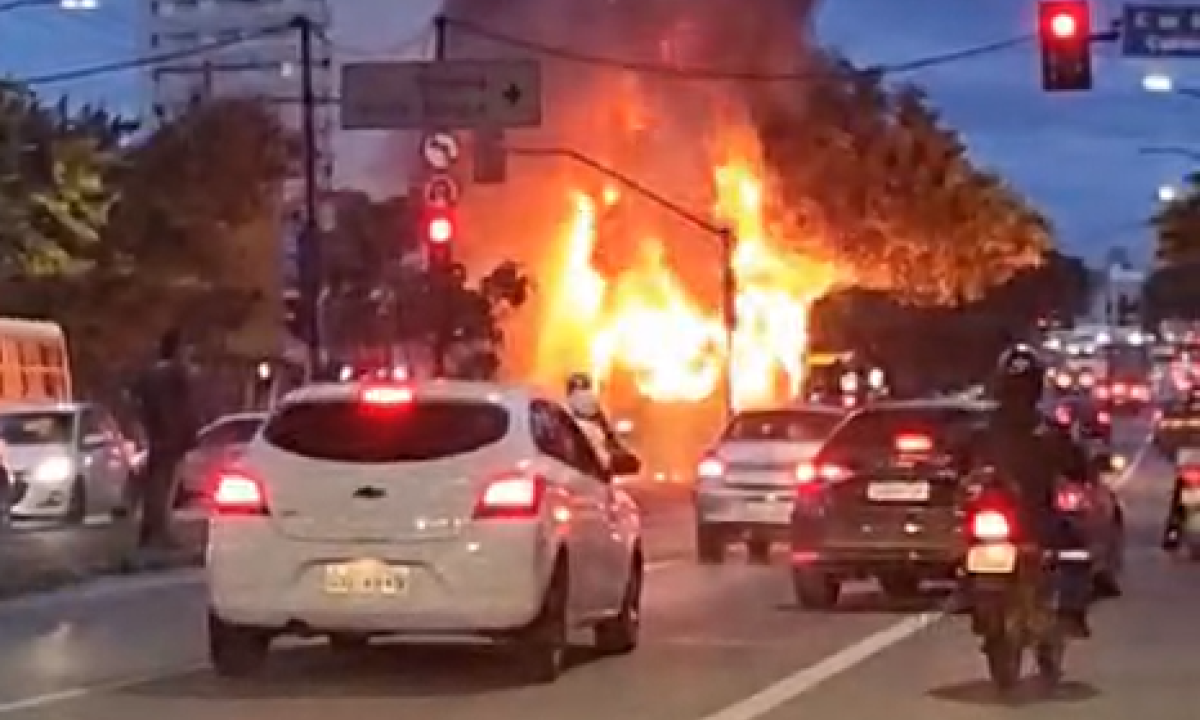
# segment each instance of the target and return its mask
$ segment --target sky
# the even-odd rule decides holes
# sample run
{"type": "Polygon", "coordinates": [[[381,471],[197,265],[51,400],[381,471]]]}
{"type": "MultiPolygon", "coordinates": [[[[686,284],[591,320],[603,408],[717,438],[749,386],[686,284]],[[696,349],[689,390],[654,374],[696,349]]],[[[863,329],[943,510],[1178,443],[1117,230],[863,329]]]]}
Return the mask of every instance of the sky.
{"type": "MultiPolygon", "coordinates": [[[[1157,187],[1177,181],[1192,169],[1184,158],[1139,155],[1139,147],[1156,146],[1200,147],[1200,101],[1178,96],[1145,93],[1139,82],[1147,72],[1169,72],[1180,84],[1200,86],[1200,60],[1167,63],[1122,59],[1113,47],[1096,50],[1096,90],[1084,94],[1048,94],[1041,92],[1036,50],[1032,44],[997,54],[911,74],[903,78],[924,85],[950,125],[963,132],[975,161],[1002,174],[1052,220],[1064,249],[1099,261],[1114,246],[1126,247],[1136,259],[1150,257],[1150,237],[1144,221],[1153,212],[1157,187]]],[[[862,63],[906,61],[1022,35],[1034,29],[1035,0],[823,0],[816,27],[819,41],[862,63]]],[[[0,69],[17,78],[139,56],[142,40],[138,30],[140,0],[104,0],[102,9],[84,14],[48,8],[28,8],[0,15],[0,69]]],[[[335,0],[335,47],[343,57],[358,59],[415,52],[413,42],[437,0],[335,0]],[[380,5],[394,9],[402,6],[410,22],[378,22],[380,5]]],[[[134,114],[146,107],[138,74],[126,73],[76,84],[43,88],[49,94],[65,92],[76,98],[101,101],[134,114]]],[[[379,138],[357,136],[339,139],[339,175],[346,184],[367,184],[377,170],[379,138]]],[[[1092,0],[1097,27],[1119,16],[1121,2],[1092,0]]]]}

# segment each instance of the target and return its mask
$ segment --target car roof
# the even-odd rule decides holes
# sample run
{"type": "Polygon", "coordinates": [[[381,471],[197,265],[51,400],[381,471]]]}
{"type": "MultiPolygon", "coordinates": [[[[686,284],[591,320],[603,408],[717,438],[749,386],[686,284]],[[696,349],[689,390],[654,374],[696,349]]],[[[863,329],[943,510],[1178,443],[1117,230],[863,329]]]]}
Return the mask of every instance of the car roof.
{"type": "Polygon", "coordinates": [[[876,411],[933,410],[961,410],[971,412],[988,412],[995,409],[995,403],[991,401],[969,399],[961,398],[933,398],[878,401],[858,410],[855,414],[866,414],[876,411]]]}
{"type": "Polygon", "coordinates": [[[92,403],[71,401],[73,402],[47,402],[39,403],[25,402],[9,404],[0,404],[0,415],[15,414],[56,412],[67,413],[74,413],[97,406],[92,403]]]}
{"type": "Polygon", "coordinates": [[[846,413],[844,409],[833,406],[810,403],[799,403],[791,405],[755,407],[738,411],[737,416],[749,415],[759,413],[794,412],[828,415],[838,417],[844,416],[846,413]]]}
{"type": "MultiPolygon", "coordinates": [[[[558,400],[534,387],[507,383],[437,379],[395,384],[397,387],[410,387],[418,398],[433,398],[447,400],[480,400],[505,405],[511,409],[525,406],[533,400],[542,400],[558,404],[558,400]]],[[[281,405],[288,405],[355,400],[363,388],[381,386],[379,382],[370,380],[361,382],[329,383],[317,383],[300,388],[290,393],[282,400],[281,405]]]]}

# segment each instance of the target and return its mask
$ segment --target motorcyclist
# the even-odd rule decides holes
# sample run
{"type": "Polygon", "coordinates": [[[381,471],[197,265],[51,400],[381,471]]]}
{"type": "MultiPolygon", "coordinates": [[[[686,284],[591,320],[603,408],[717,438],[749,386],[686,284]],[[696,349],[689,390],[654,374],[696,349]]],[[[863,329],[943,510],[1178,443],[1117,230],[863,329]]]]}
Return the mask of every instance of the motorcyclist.
{"type": "Polygon", "coordinates": [[[604,413],[593,386],[590,376],[585,373],[574,373],[567,379],[566,396],[566,405],[590,441],[597,454],[606,467],[611,463],[612,455],[620,450],[621,444],[614,429],[604,413]]]}
{"type": "MultiPolygon", "coordinates": [[[[1081,539],[1072,537],[1072,529],[1055,507],[1056,488],[1062,477],[1081,482],[1098,481],[1086,452],[1073,438],[1068,428],[1044,415],[1039,408],[1044,389],[1045,368],[1034,348],[1021,344],[1007,349],[999,359],[992,389],[997,405],[984,435],[985,460],[996,472],[996,476],[1012,484],[1023,516],[1020,520],[1032,528],[1040,546],[1047,549],[1068,548],[1081,539]]],[[[1091,598],[1090,571],[1083,575],[1064,567],[1056,578],[1059,612],[1068,631],[1081,636],[1088,636],[1087,608],[1091,598]]]]}

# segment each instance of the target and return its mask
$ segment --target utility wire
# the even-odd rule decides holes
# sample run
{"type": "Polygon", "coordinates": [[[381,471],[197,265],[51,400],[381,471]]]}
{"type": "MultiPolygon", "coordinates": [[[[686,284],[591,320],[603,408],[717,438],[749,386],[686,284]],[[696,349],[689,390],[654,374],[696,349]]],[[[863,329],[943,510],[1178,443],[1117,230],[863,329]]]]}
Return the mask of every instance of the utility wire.
{"type": "Polygon", "coordinates": [[[290,24],[265,28],[243,36],[199,45],[187,49],[137,58],[130,60],[113,62],[16,80],[20,84],[33,87],[74,81],[104,75],[128,71],[203,55],[254,40],[262,37],[295,31],[295,27],[290,24]]]}
{"type": "MultiPolygon", "coordinates": [[[[770,72],[691,67],[685,68],[660,63],[630,60],[586,53],[559,46],[550,45],[492,30],[461,19],[447,18],[448,25],[469,34],[501,44],[552,58],[580,64],[661,76],[682,80],[777,82],[808,81],[828,79],[829,73],[812,71],[770,72]]],[[[860,72],[889,74],[902,73],[950,64],[1000,52],[1028,43],[1034,35],[1026,34],[1001,41],[898,63],[883,64],[861,68],[860,72]]]]}

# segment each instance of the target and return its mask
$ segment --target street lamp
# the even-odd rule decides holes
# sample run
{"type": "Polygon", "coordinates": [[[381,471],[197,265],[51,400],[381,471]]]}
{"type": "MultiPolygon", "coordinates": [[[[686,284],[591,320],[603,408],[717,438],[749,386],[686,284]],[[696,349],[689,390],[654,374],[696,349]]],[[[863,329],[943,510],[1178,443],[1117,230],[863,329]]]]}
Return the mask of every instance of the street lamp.
{"type": "Polygon", "coordinates": [[[48,7],[71,11],[87,11],[99,9],[100,0],[10,0],[6,2],[0,2],[0,13],[4,13],[27,8],[48,7]]]}
{"type": "Polygon", "coordinates": [[[1148,92],[1163,94],[1173,94],[1200,100],[1200,89],[1178,85],[1172,77],[1164,73],[1150,73],[1142,77],[1142,89],[1148,92]]]}
{"type": "Polygon", "coordinates": [[[1175,186],[1163,184],[1157,189],[1157,196],[1160,202],[1165,203],[1169,203],[1173,202],[1179,198],[1179,191],[1175,186]]]}

